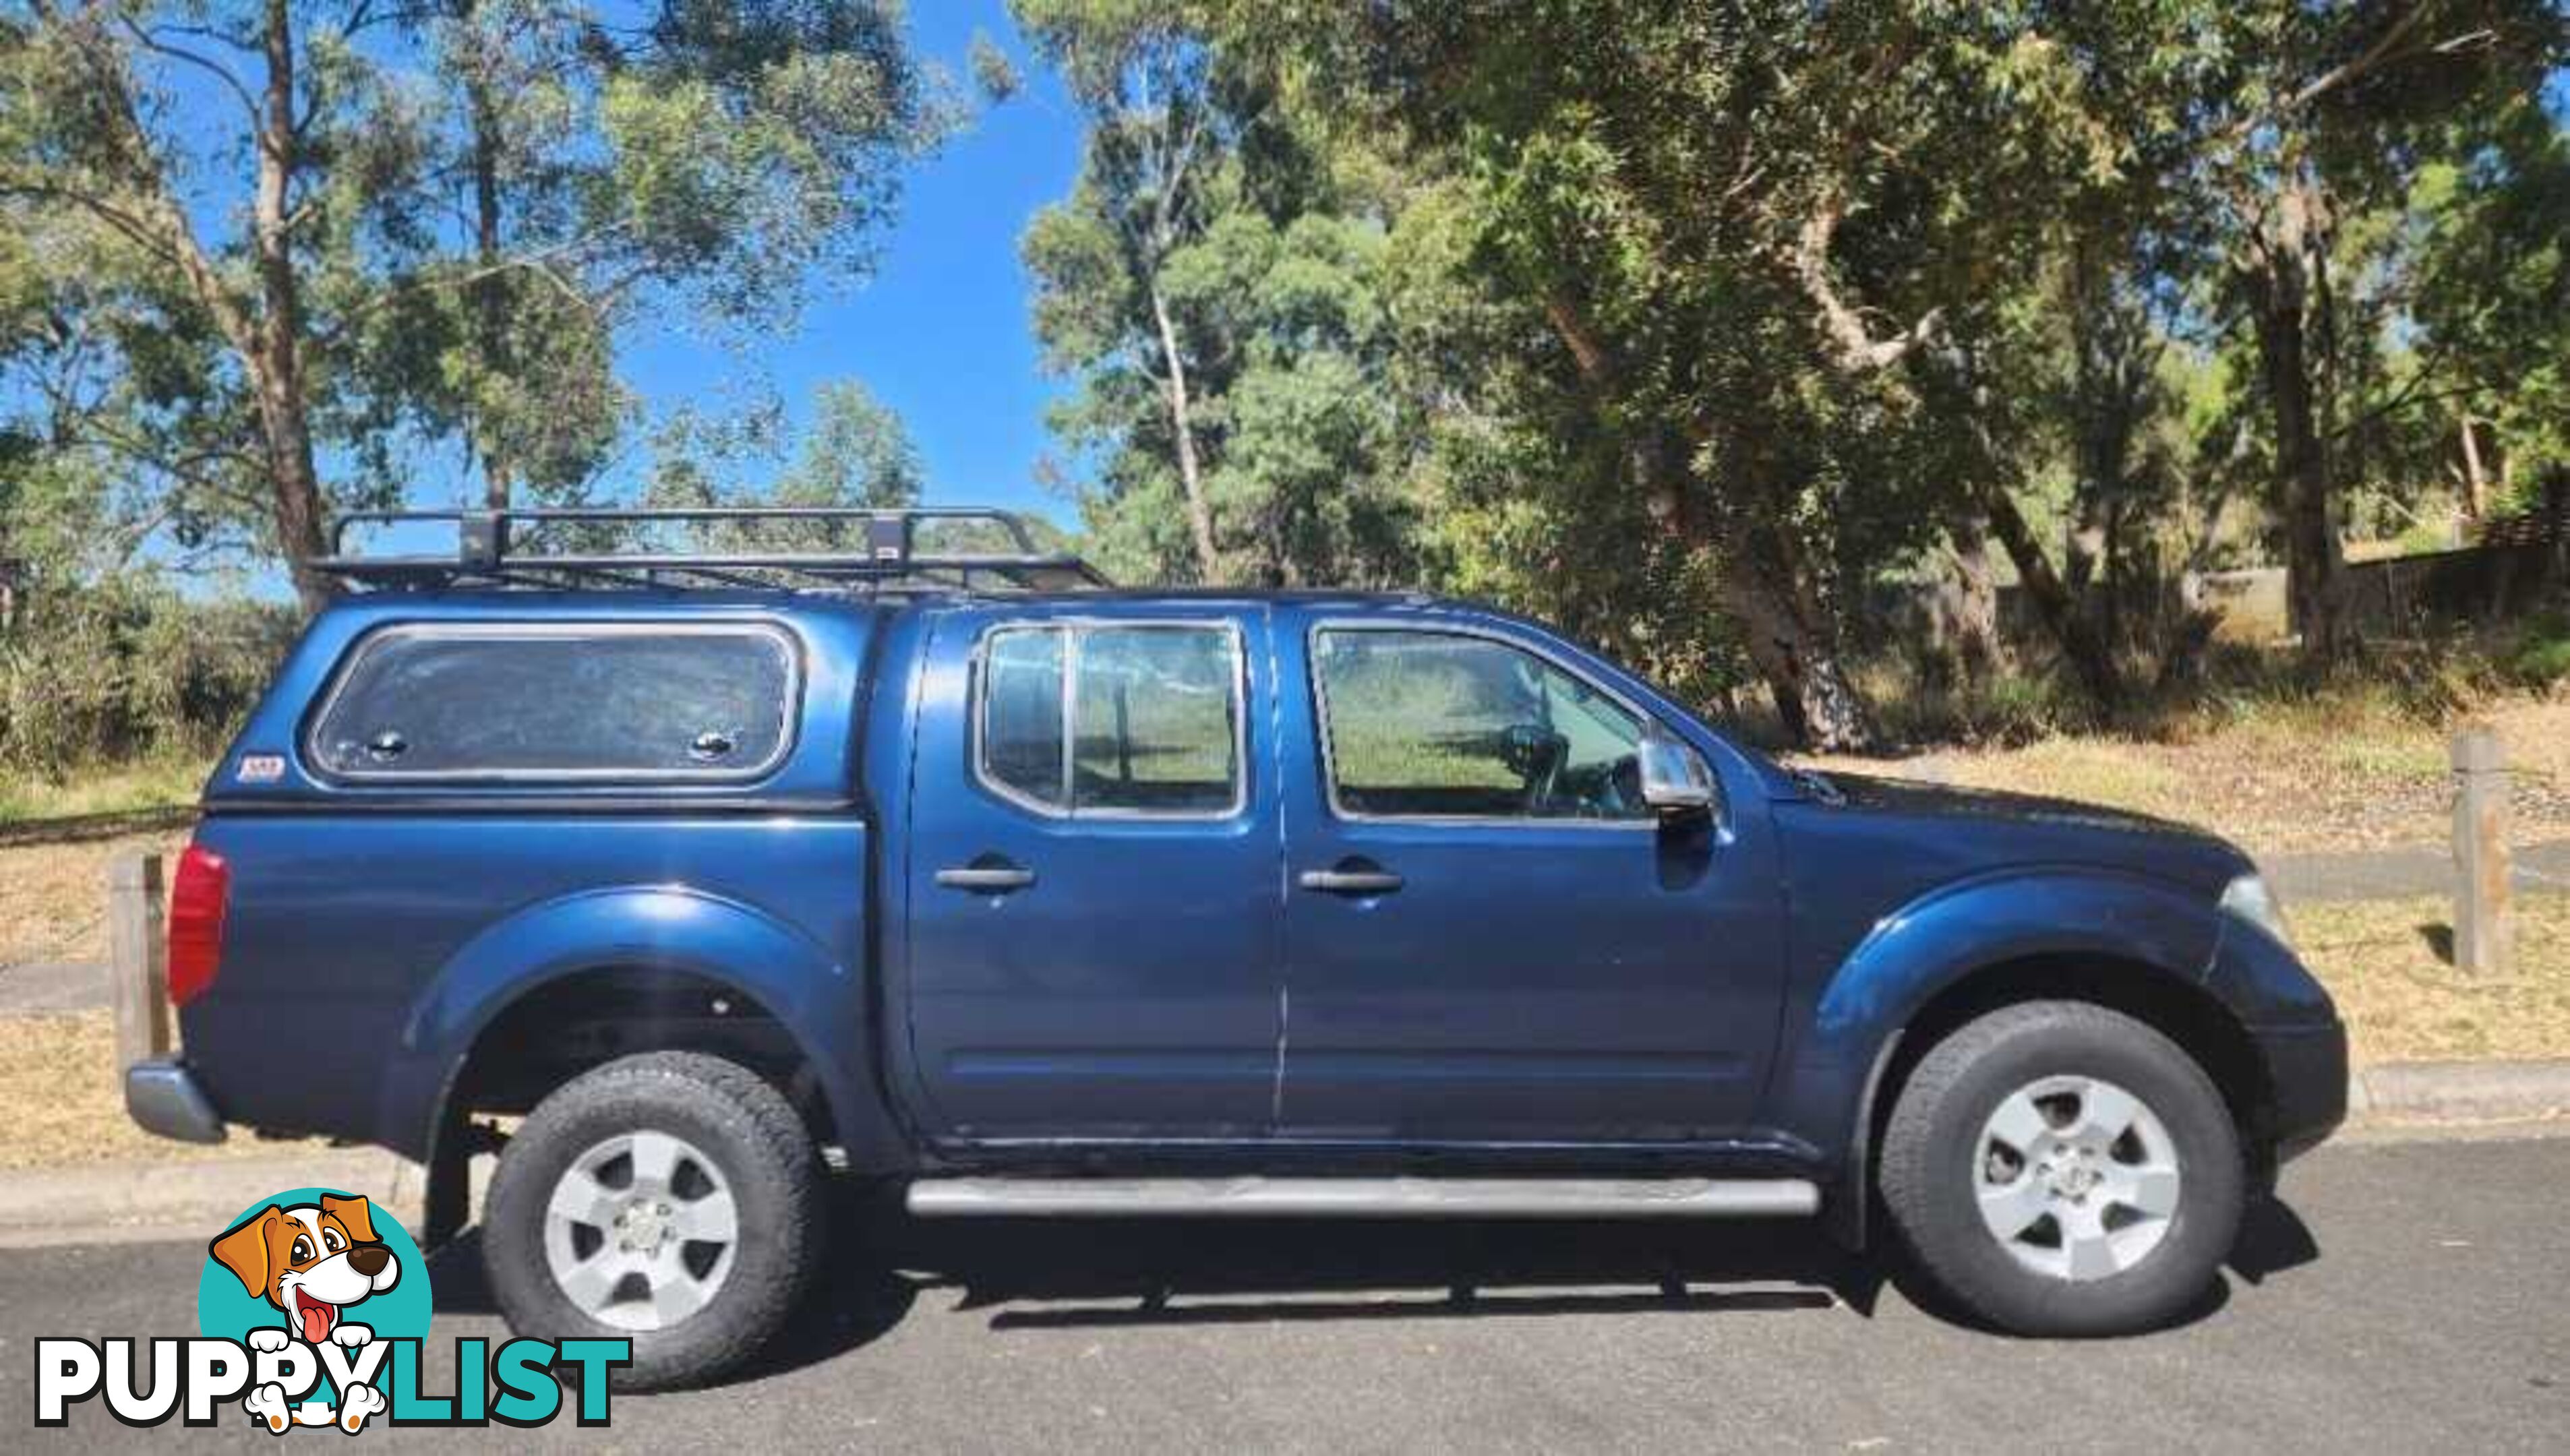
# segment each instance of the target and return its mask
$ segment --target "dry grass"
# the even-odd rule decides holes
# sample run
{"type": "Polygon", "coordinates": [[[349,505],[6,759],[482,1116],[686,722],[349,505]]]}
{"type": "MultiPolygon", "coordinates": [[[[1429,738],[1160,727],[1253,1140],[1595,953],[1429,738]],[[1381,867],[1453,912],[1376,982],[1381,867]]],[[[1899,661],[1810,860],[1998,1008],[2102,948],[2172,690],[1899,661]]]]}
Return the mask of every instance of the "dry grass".
{"type": "MultiPolygon", "coordinates": [[[[2306,706],[2264,705],[2189,737],[2163,743],[2102,737],[2056,737],[2013,748],[1957,749],[1898,760],[1839,756],[1809,760],[1819,768],[1940,778],[1975,787],[2058,795],[2206,825],[2263,854],[2441,843],[2450,835],[2447,744],[2455,724],[2422,722],[2385,706],[2325,700],[2306,706]]],[[[2526,842],[2570,836],[2570,701],[2519,698],[2475,714],[2501,729],[2515,773],[2513,837],[2526,842]]]]}
{"type": "Polygon", "coordinates": [[[2450,1059],[2522,1059],[2570,1057],[2570,896],[2528,896],[2518,900],[2515,965],[2504,979],[2474,979],[2449,965],[2451,906],[2441,899],[2307,905],[2293,910],[2295,941],[2332,993],[2351,1028],[2354,1056],[2358,1063],[2450,1059]]]}
{"type": "Polygon", "coordinates": [[[147,1134],[128,1119],[114,1072],[113,1033],[108,1011],[0,1017],[0,1170],[126,1160],[165,1160],[281,1153],[300,1146],[237,1135],[221,1144],[208,1146],[176,1142],[147,1134]]]}
{"type": "Polygon", "coordinates": [[[92,768],[60,783],[27,776],[0,776],[0,825],[168,808],[194,803],[212,768],[211,760],[191,757],[154,757],[126,765],[92,768]]]}
{"type": "Polygon", "coordinates": [[[105,960],[107,952],[104,916],[107,866],[114,855],[132,849],[174,855],[187,836],[183,830],[157,833],[87,841],[0,846],[0,968],[27,962],[105,960]]]}

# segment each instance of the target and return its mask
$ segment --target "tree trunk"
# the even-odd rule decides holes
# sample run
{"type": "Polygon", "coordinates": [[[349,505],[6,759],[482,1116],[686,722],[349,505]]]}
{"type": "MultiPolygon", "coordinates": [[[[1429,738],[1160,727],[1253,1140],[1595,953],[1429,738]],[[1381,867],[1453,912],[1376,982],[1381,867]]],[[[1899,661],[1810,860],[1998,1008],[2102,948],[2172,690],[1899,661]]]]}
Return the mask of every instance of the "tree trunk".
{"type": "Polygon", "coordinates": [[[1203,488],[1184,363],[1166,301],[1154,277],[1146,287],[1163,356],[1166,394],[1199,580],[1211,584],[1222,580],[1221,564],[1210,512],[1203,488]]]}
{"type": "Polygon", "coordinates": [[[2112,711],[2124,701],[2124,686],[2110,647],[2041,548],[2040,541],[2005,487],[1992,486],[1982,492],[1982,504],[1990,526],[2018,572],[2021,588],[2087,694],[2101,707],[2112,711]]]}
{"type": "Polygon", "coordinates": [[[2320,407],[2322,362],[2314,357],[2314,334],[2328,335],[2328,321],[2314,312],[2325,305],[2314,288],[2320,255],[2326,245],[2317,181],[2300,175],[2287,182],[2271,219],[2255,241],[2257,250],[2246,271],[2275,446],[2277,504],[2286,529],[2289,602],[2308,659],[2318,663],[2334,661],[2353,644],[2346,602],[2344,561],[2334,514],[2333,474],[2320,407]]]}
{"type": "Polygon", "coordinates": [[[1986,519],[1968,510],[1958,513],[1947,529],[1955,572],[1955,599],[1953,629],[1955,651],[1966,685],[1976,693],[1986,689],[1999,664],[2001,651],[1996,589],[1988,547],[1986,519]]]}
{"type": "Polygon", "coordinates": [[[2459,436],[2466,488],[2466,516],[2475,524],[2484,516],[2486,497],[2486,474],[2476,437],[2476,421],[2468,409],[2461,416],[2459,436]]]}
{"type": "Polygon", "coordinates": [[[1817,752],[1857,752],[1873,746],[1877,736],[1862,699],[1847,676],[1828,619],[1805,574],[1796,568],[1789,546],[1767,531],[1758,531],[1724,561],[1720,589],[1753,664],[1767,684],[1782,725],[1798,747],[1817,752]]]}
{"type": "Polygon", "coordinates": [[[306,613],[317,611],[336,591],[335,581],[307,565],[310,558],[326,553],[326,508],[319,485],[306,408],[299,291],[287,218],[297,140],[294,118],[294,54],[288,0],[267,0],[263,43],[267,69],[252,219],[262,314],[254,328],[255,344],[248,363],[258,399],[261,431],[271,482],[273,527],[306,613]]]}
{"type": "Polygon", "coordinates": [[[1724,555],[1719,590],[1728,615],[1771,696],[1784,730],[1798,746],[1815,751],[1852,751],[1870,747],[1877,738],[1870,717],[1844,668],[1831,624],[1788,543],[1769,530],[1746,532],[1746,543],[1717,540],[1712,526],[1690,507],[1684,447],[1662,434],[1610,425],[1622,375],[1611,344],[1593,329],[1575,300],[1554,292],[1541,300],[1546,319],[1566,350],[1601,427],[1622,432],[1633,481],[1651,518],[1679,550],[1717,549],[1724,555]]]}
{"type": "MultiPolygon", "coordinates": [[[[508,379],[512,374],[508,322],[508,289],[498,267],[502,252],[499,120],[491,86],[491,58],[487,51],[474,57],[467,74],[466,95],[472,137],[471,160],[478,274],[471,285],[480,373],[508,379]]],[[[476,446],[485,474],[485,503],[490,510],[504,510],[511,504],[516,466],[502,433],[476,414],[476,446]]],[[[470,23],[479,0],[458,0],[457,16],[470,23]]]]}

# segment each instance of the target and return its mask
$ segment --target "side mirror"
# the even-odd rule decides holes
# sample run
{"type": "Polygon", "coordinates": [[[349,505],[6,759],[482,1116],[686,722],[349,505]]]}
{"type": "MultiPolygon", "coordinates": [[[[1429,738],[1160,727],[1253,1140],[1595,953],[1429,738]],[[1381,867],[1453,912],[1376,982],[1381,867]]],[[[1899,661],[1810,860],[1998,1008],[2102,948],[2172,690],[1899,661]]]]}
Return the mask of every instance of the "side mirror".
{"type": "Polygon", "coordinates": [[[1647,732],[1636,749],[1643,803],[1663,816],[1673,817],[1711,812],[1716,800],[1716,787],[1707,764],[1691,747],[1658,731],[1647,732]]]}

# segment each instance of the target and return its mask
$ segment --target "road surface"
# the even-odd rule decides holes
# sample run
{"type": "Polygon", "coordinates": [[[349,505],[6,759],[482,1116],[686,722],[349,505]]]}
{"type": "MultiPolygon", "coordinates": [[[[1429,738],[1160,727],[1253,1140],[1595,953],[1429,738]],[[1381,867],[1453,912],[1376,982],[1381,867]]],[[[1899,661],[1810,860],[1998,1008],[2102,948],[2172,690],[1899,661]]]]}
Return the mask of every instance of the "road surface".
{"type": "MultiPolygon", "coordinates": [[[[357,1450],[521,1446],[640,1450],[1375,1450],[2233,1451],[2561,1451],[2570,1438],[2570,1138],[2335,1145],[2288,1171],[2285,1206],[2252,1228],[2226,1292],[2186,1325],[2145,1338],[2084,1344],[2013,1341],[1938,1320],[1799,1229],[1602,1225],[912,1225],[880,1211],[862,1223],[901,1273],[833,1272],[823,1307],[749,1377],[714,1391],[616,1399],[611,1429],[367,1430],[357,1450]]],[[[10,1451],[163,1450],[213,1445],[282,1453],[264,1432],[227,1420],[213,1431],[127,1430],[92,1402],[62,1432],[30,1430],[32,1334],[192,1333],[203,1243],[80,1246],[0,1252],[0,1409],[10,1451]]],[[[451,1389],[450,1335],[496,1332],[467,1240],[434,1268],[440,1306],[428,1390],[451,1389]]],[[[295,1431],[287,1448],[343,1450],[335,1433],[295,1431]]]]}

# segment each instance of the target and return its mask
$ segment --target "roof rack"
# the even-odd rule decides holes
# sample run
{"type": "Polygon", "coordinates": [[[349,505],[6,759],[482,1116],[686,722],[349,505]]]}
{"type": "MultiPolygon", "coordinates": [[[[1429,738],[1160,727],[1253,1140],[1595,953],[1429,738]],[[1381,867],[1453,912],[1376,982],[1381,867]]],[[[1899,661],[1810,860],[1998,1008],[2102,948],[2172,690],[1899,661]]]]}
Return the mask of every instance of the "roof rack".
{"type": "Polygon", "coordinates": [[[536,587],[596,585],[653,588],[712,586],[886,591],[1100,588],[1113,584],[1082,557],[1040,549],[1024,519],[1012,512],[978,508],[752,507],[748,508],[606,508],[446,509],[351,512],[337,520],[330,555],[308,558],[308,567],[372,588],[433,587],[467,583],[536,587]],[[351,527],[453,526],[457,543],[451,554],[350,554],[346,543],[351,527]],[[737,543],[722,549],[693,549],[666,540],[674,527],[699,540],[710,526],[744,539],[763,527],[824,527],[831,538],[856,535],[853,550],[836,541],[817,548],[763,549],[737,543]],[[920,527],[981,527],[1004,544],[996,550],[921,549],[920,527]]]}

